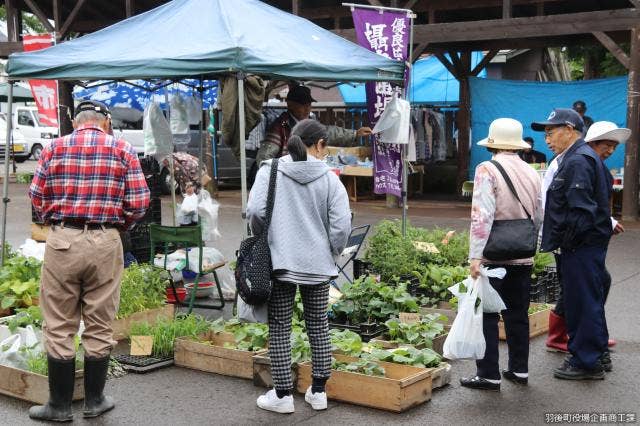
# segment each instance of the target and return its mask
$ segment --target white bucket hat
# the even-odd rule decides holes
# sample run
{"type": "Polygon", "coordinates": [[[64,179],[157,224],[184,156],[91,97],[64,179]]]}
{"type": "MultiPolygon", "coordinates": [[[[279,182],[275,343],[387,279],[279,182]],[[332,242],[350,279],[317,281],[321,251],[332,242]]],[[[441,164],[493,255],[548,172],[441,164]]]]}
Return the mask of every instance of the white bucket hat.
{"type": "Polygon", "coordinates": [[[603,140],[611,140],[620,143],[624,143],[631,135],[631,130],[627,128],[619,128],[615,123],[606,121],[599,121],[593,123],[589,128],[585,137],[585,141],[588,142],[603,140]]]}
{"type": "Polygon", "coordinates": [[[522,139],[523,127],[519,121],[509,118],[500,118],[495,120],[490,124],[488,137],[478,142],[478,145],[490,148],[505,150],[519,150],[532,148],[529,144],[522,139]]]}

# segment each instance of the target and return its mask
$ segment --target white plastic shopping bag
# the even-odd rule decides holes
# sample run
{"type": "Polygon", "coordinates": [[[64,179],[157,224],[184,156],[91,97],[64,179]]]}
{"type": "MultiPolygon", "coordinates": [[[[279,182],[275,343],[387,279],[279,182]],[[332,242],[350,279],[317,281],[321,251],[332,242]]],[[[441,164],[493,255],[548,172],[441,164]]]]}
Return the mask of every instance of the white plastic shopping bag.
{"type": "Polygon", "coordinates": [[[24,364],[25,362],[24,357],[20,350],[21,346],[21,336],[18,334],[13,334],[0,342],[0,365],[3,365],[16,368],[24,368],[24,364]]]}
{"type": "Polygon", "coordinates": [[[221,235],[218,229],[218,219],[219,203],[213,198],[207,190],[201,189],[198,195],[198,217],[199,215],[202,231],[202,238],[207,244],[215,241],[219,239],[221,235]]]}
{"type": "Polygon", "coordinates": [[[268,323],[268,302],[261,305],[249,305],[241,298],[237,298],[237,307],[238,317],[241,322],[260,323],[268,323]]]}
{"type": "Polygon", "coordinates": [[[153,155],[157,159],[173,153],[173,139],[169,123],[163,113],[158,104],[154,102],[150,102],[145,108],[143,116],[143,131],[145,155],[153,155]]]}
{"type": "Polygon", "coordinates": [[[466,287],[465,292],[459,292],[459,283],[448,289],[458,297],[458,313],[449,332],[443,348],[443,354],[446,359],[480,359],[484,358],[486,344],[483,333],[483,314],[482,301],[479,299],[477,282],[472,282],[472,285],[466,287]],[[476,300],[480,300],[477,307],[476,300]]]}
{"type": "Polygon", "coordinates": [[[480,275],[478,279],[479,292],[479,296],[482,300],[483,312],[488,313],[498,313],[506,309],[506,305],[496,290],[490,285],[489,277],[502,279],[506,274],[506,270],[503,268],[499,268],[489,269],[483,266],[480,270],[480,275]]]}
{"type": "Polygon", "coordinates": [[[170,124],[171,132],[175,135],[189,134],[189,122],[186,102],[183,97],[177,94],[172,97],[170,103],[171,110],[170,111],[170,124]]]}

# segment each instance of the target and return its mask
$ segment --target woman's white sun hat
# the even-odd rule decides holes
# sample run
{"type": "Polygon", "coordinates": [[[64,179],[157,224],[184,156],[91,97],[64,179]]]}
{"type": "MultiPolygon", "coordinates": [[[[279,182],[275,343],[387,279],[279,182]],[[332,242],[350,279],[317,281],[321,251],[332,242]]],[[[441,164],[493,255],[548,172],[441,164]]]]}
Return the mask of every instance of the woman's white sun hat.
{"type": "Polygon", "coordinates": [[[604,140],[608,140],[615,141],[619,143],[624,143],[631,135],[631,130],[627,128],[619,128],[615,123],[607,121],[599,121],[593,123],[589,128],[585,137],[585,141],[588,142],[604,140]]]}
{"type": "Polygon", "coordinates": [[[516,150],[529,149],[531,146],[522,139],[523,131],[523,126],[519,121],[509,118],[500,118],[495,120],[490,124],[488,137],[479,141],[477,145],[489,148],[504,150],[516,150]]]}

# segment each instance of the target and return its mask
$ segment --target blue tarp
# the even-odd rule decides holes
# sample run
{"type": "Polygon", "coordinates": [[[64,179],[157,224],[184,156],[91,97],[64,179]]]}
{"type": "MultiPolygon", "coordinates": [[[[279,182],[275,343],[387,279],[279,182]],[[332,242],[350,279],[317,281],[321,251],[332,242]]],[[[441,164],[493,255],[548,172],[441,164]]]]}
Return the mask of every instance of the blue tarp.
{"type": "Polygon", "coordinates": [[[402,80],[404,76],[404,64],[378,55],[304,19],[278,9],[258,0],[174,0],[147,12],[132,17],[101,30],[40,51],[11,54],[6,69],[11,78],[67,79],[88,80],[170,78],[222,74],[238,71],[276,77],[309,80],[341,81],[402,80]]]}
{"type": "MultiPolygon", "coordinates": [[[[524,128],[524,136],[532,136],[535,142],[535,149],[546,154],[549,161],[554,154],[546,147],[543,132],[534,132],[530,126],[531,122],[545,120],[553,108],[561,107],[570,108],[575,100],[585,100],[588,109],[586,114],[596,121],[611,121],[620,126],[626,126],[627,94],[627,77],[619,77],[605,79],[565,82],[532,82],[470,78],[472,144],[469,177],[473,178],[475,168],[479,163],[490,159],[490,154],[485,148],[477,146],[477,142],[487,136],[490,123],[496,118],[509,117],[520,121],[524,128]]],[[[624,146],[620,145],[606,163],[609,168],[620,169],[624,163],[624,146]]]]}
{"type": "MultiPolygon", "coordinates": [[[[455,77],[449,72],[435,56],[430,56],[416,61],[412,68],[413,76],[410,83],[409,96],[410,101],[415,103],[435,105],[454,105],[458,103],[459,97],[459,83],[455,77]]],[[[357,105],[366,103],[366,98],[364,84],[359,84],[353,85],[347,84],[343,84],[338,87],[344,100],[347,105],[357,105]]],[[[472,66],[474,67],[482,60],[483,56],[482,52],[472,52],[472,66]]],[[[486,70],[484,70],[478,75],[482,77],[486,76],[486,70]]]]}
{"type": "MultiPolygon", "coordinates": [[[[122,82],[113,82],[97,86],[93,85],[87,89],[76,85],[73,95],[76,100],[91,100],[100,101],[111,107],[131,108],[143,111],[149,101],[156,101],[162,109],[166,108],[165,103],[164,87],[154,91],[158,85],[152,82],[141,80],[135,80],[133,85],[122,82]]],[[[200,85],[199,80],[191,79],[180,80],[186,84],[177,83],[167,86],[170,97],[176,93],[186,97],[194,96],[200,98],[196,88],[200,85]]],[[[214,80],[204,80],[203,85],[203,110],[215,104],[217,97],[218,82],[214,80]]]]}

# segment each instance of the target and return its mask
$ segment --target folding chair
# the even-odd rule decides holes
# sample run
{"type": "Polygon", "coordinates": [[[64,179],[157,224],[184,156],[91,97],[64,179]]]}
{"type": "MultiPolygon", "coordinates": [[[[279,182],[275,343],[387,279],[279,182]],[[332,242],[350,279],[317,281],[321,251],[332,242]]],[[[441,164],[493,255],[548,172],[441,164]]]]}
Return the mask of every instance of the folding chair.
{"type": "Polygon", "coordinates": [[[339,273],[343,275],[351,284],[354,280],[346,274],[345,269],[356,257],[361,247],[370,228],[369,224],[358,226],[359,227],[352,228],[347,244],[342,254],[348,254],[347,260],[342,264],[336,263],[339,273]]]}
{"type": "Polygon", "coordinates": [[[190,314],[194,307],[206,309],[223,309],[225,302],[222,292],[220,280],[217,275],[216,270],[227,263],[222,261],[212,265],[207,265],[207,269],[203,268],[203,249],[201,225],[182,227],[176,227],[164,226],[156,224],[149,225],[151,247],[150,262],[153,266],[156,249],[156,244],[161,244],[163,248],[164,260],[164,269],[166,270],[169,247],[173,250],[179,248],[184,248],[186,255],[186,262],[189,266],[189,252],[187,248],[194,247],[198,247],[198,268],[193,287],[190,293],[189,303],[179,300],[174,281],[170,280],[173,293],[176,303],[181,306],[188,306],[190,314]],[[220,304],[207,304],[195,303],[195,298],[197,291],[200,278],[204,275],[209,273],[213,273],[214,278],[220,300],[220,304]]]}

